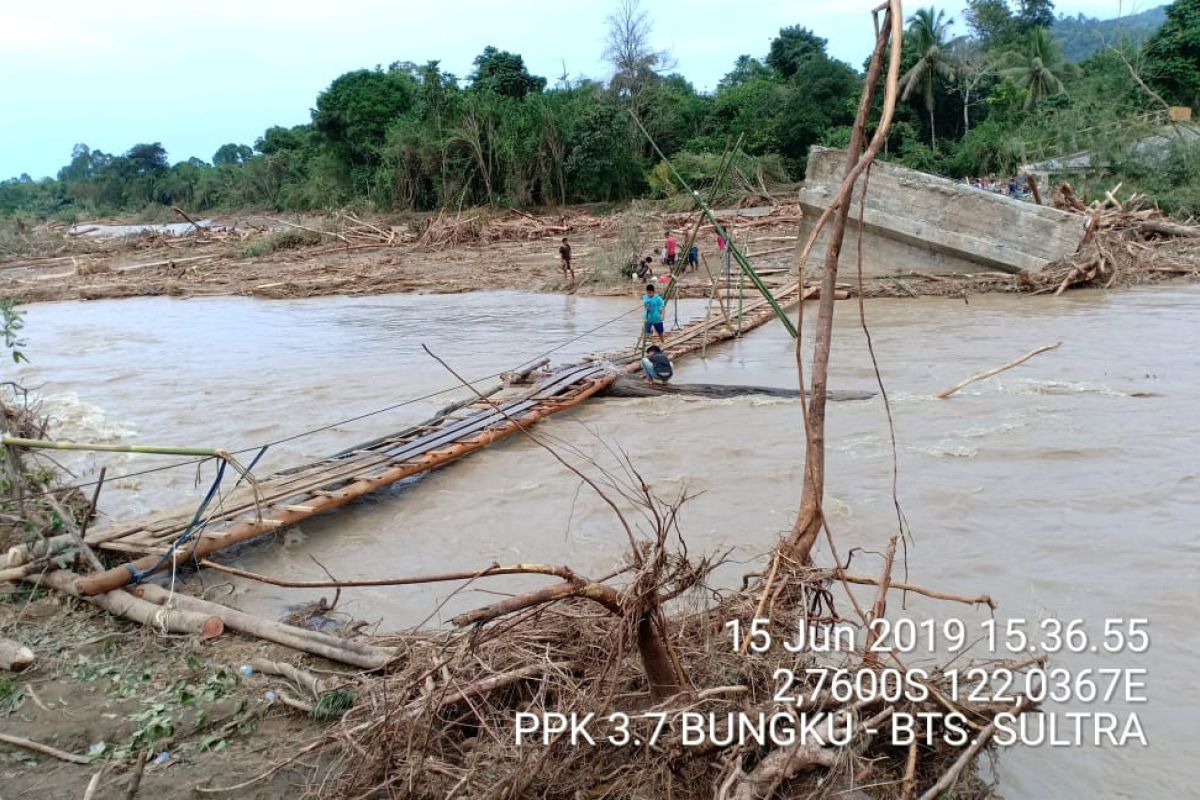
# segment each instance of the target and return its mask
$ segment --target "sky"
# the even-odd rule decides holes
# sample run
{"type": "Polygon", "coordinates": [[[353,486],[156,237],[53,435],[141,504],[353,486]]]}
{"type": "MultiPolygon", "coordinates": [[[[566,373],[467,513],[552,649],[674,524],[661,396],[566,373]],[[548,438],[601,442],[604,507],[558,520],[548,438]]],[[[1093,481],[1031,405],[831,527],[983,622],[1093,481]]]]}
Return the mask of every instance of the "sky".
{"type": "MultiPolygon", "coordinates": [[[[162,142],[174,163],[195,156],[208,161],[223,142],[251,144],[268,126],[306,123],[317,94],[344,71],[402,61],[440,60],[443,69],[465,78],[475,57],[488,44],[521,54],[531,72],[546,77],[552,86],[565,71],[571,79],[609,77],[602,56],[606,19],[617,0],[454,0],[444,3],[421,0],[207,0],[201,3],[123,0],[100,4],[92,0],[2,0],[0,14],[0,178],[27,173],[36,178],[56,174],[77,142],[111,153],[122,153],[138,142],[162,142]]],[[[652,20],[654,46],[670,51],[680,72],[700,90],[711,90],[741,54],[762,56],[781,27],[800,23],[828,40],[831,54],[860,68],[872,44],[871,10],[880,0],[642,0],[652,20]]],[[[1057,0],[1057,12],[1108,18],[1152,8],[1166,0],[1057,0]]],[[[960,24],[962,0],[941,3],[960,24]]],[[[918,5],[905,3],[906,15],[918,5]]]]}

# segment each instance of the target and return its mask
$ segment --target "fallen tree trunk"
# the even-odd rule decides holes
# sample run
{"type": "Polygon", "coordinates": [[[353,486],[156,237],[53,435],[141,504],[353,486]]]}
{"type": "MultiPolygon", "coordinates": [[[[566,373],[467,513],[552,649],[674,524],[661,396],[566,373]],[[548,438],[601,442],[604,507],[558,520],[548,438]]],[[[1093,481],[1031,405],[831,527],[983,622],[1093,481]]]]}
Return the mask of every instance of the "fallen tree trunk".
{"type": "MultiPolygon", "coordinates": [[[[799,396],[799,390],[774,387],[739,385],[707,384],[652,384],[632,376],[625,375],[619,378],[603,392],[603,396],[635,398],[640,397],[655,397],[669,395],[684,395],[715,399],[722,399],[750,395],[759,395],[775,397],[795,398],[799,396]]],[[[829,399],[846,401],[870,399],[875,396],[875,391],[829,391],[829,399]]]]}
{"type": "Polygon", "coordinates": [[[154,584],[145,584],[137,588],[150,604],[171,602],[178,608],[188,609],[188,613],[208,614],[217,618],[228,628],[304,652],[370,670],[380,669],[396,656],[395,651],[286,624],[250,614],[216,603],[177,592],[173,594],[154,584]]]}
{"type": "Polygon", "coordinates": [[[23,670],[32,665],[35,659],[34,653],[30,648],[8,639],[0,638],[0,669],[18,672],[23,670]]]}
{"type": "Polygon", "coordinates": [[[169,633],[197,634],[212,639],[224,632],[224,623],[219,617],[194,611],[174,609],[169,610],[120,589],[103,594],[84,596],[78,593],[74,585],[79,576],[67,570],[60,570],[49,573],[25,576],[25,580],[43,586],[51,588],[88,602],[114,614],[169,633]]]}
{"type": "Polygon", "coordinates": [[[1176,224],[1160,220],[1150,220],[1139,221],[1136,225],[1143,230],[1168,236],[1192,238],[1200,238],[1200,226],[1195,226],[1176,224]]]}

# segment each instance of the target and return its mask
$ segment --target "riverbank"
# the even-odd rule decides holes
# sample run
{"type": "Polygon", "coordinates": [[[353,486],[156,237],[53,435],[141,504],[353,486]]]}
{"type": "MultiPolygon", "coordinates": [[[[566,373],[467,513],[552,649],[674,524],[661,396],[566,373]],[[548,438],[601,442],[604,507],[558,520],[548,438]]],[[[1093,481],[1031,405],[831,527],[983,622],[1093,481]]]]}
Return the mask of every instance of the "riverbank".
{"type": "MultiPolygon", "coordinates": [[[[607,296],[637,295],[639,284],[621,273],[635,254],[654,254],[668,229],[682,242],[694,224],[694,215],[635,207],[603,216],[575,208],[536,216],[512,210],[475,210],[405,221],[340,215],[288,219],[259,215],[217,218],[217,230],[194,230],[181,236],[149,233],[117,238],[71,235],[66,226],[44,227],[25,234],[20,254],[0,259],[5,296],[24,302],[107,299],[146,296],[193,297],[235,295],[282,299],[338,295],[353,296],[405,293],[446,294],[502,289],[607,296]],[[574,282],[559,270],[558,246],[565,235],[573,244],[574,282]]],[[[1090,254],[1091,279],[1067,274],[1077,265],[1071,260],[1035,275],[985,272],[969,275],[937,275],[916,271],[863,280],[862,295],[875,297],[958,296],[1057,289],[1059,272],[1067,284],[1117,286],[1200,277],[1200,239],[1168,236],[1161,231],[1131,234],[1128,225],[1107,228],[1107,249],[1099,238],[1090,239],[1079,255],[1090,254]],[[1104,271],[1103,256],[1120,265],[1124,276],[1104,271]]],[[[800,213],[797,206],[781,205],[721,214],[768,284],[786,281],[796,262],[800,213]]],[[[704,297],[724,290],[725,259],[717,249],[713,230],[706,225],[697,239],[702,265],[680,277],[682,297],[704,297]]],[[[857,277],[843,268],[843,291],[859,294],[857,277]]],[[[737,293],[737,266],[733,265],[732,293],[737,293]]]]}
{"type": "MultiPolygon", "coordinates": [[[[29,646],[37,656],[33,666],[19,673],[0,672],[0,711],[4,732],[61,751],[52,758],[8,743],[0,744],[0,789],[5,797],[78,798],[95,781],[94,798],[154,797],[163,800],[194,797],[194,787],[237,782],[261,774],[281,751],[297,749],[320,733],[323,725],[279,699],[281,694],[300,694],[287,682],[248,667],[257,659],[290,660],[293,652],[258,641],[225,637],[214,643],[197,637],[170,635],[111,616],[80,601],[28,585],[0,585],[0,632],[29,646]]],[[[266,800],[287,796],[295,774],[283,769],[238,797],[266,800]]]]}

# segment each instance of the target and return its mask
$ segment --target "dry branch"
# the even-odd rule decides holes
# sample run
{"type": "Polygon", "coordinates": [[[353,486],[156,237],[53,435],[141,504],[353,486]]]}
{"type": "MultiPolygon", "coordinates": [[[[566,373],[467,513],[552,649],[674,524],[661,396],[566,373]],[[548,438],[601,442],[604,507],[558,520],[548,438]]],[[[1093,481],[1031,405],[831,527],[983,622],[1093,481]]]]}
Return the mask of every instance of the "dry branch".
{"type": "Polygon", "coordinates": [[[942,399],[946,398],[970,384],[993,376],[999,373],[1015,367],[1043,352],[1055,349],[1061,345],[1061,341],[1039,347],[1012,361],[998,367],[975,374],[949,388],[938,392],[935,396],[942,399]]]}
{"type": "Polygon", "coordinates": [[[254,573],[205,559],[200,565],[227,574],[270,585],[288,588],[341,588],[410,585],[475,579],[501,575],[534,574],[553,576],[568,580],[576,580],[579,576],[566,567],[535,564],[521,564],[506,566],[494,565],[480,570],[407,577],[368,579],[334,580],[292,580],[254,573]]]}
{"type": "Polygon", "coordinates": [[[9,744],[71,763],[85,765],[90,763],[90,759],[86,756],[76,755],[48,745],[43,744],[21,737],[5,733],[0,733],[0,742],[9,744]]]}
{"type": "MultiPolygon", "coordinates": [[[[997,729],[997,721],[994,717],[992,722],[977,735],[969,748],[965,750],[939,780],[935,783],[920,796],[919,800],[936,800],[952,787],[961,773],[987,744],[997,729]]],[[[1010,711],[1013,716],[1017,716],[1033,705],[1027,696],[1021,696],[1010,711]]]]}
{"type": "MultiPolygon", "coordinates": [[[[962,603],[970,605],[986,605],[993,610],[997,607],[995,601],[987,595],[981,595],[974,597],[946,593],[909,583],[889,581],[889,590],[912,592],[930,598],[962,603]]],[[[836,574],[838,579],[847,583],[877,586],[881,583],[879,578],[846,574],[838,570],[836,574]]]]}

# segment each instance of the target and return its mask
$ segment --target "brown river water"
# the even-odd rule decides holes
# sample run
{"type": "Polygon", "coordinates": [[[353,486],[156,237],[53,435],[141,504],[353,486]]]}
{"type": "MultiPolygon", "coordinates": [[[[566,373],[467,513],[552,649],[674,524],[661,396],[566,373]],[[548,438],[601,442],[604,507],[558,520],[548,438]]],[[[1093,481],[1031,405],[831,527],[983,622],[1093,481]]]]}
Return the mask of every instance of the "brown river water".
{"type": "MultiPolygon", "coordinates": [[[[908,580],[950,592],[991,595],[999,604],[998,618],[1082,618],[1097,631],[1105,618],[1148,617],[1152,646],[1141,655],[1055,655],[1054,666],[1147,668],[1147,704],[1109,708],[1139,714],[1149,745],[1011,748],[999,762],[1000,791],[1009,798],[1195,798],[1200,776],[1197,748],[1200,576],[1200,286],[1043,298],[876,300],[866,309],[894,414],[899,453],[899,497],[915,540],[908,549],[908,580]],[[967,376],[1059,339],[1062,347],[942,401],[930,395],[967,376]]],[[[419,349],[422,341],[473,379],[508,368],[608,321],[634,304],[627,299],[479,293],[449,296],[397,296],[276,301],[154,298],[29,306],[26,385],[39,385],[62,438],[237,448],[280,438],[452,385],[455,381],[419,349]]],[[[235,561],[244,568],[297,578],[322,577],[314,557],[341,579],[412,575],[520,561],[566,563],[584,572],[601,573],[621,559],[625,538],[607,508],[534,444],[514,438],[423,479],[240,551],[235,561]]],[[[799,402],[757,398],[717,401],[668,399],[595,400],[538,428],[611,469],[618,446],[662,497],[698,492],[683,508],[681,525],[692,553],[730,551],[717,580],[735,586],[740,573],[754,570],[795,515],[803,464],[799,402]]],[[[897,527],[891,492],[891,453],[882,401],[831,403],[826,506],[841,550],[879,551],[897,527]]],[[[776,324],[677,364],[677,381],[793,386],[795,371],[791,341],[776,324]]],[[[346,591],[340,609],[388,630],[449,617],[504,592],[537,584],[512,581],[454,595],[452,585],[346,591]]],[[[270,448],[259,471],[318,457],[417,421],[464,393],[459,390],[270,448]]],[[[103,492],[101,510],[114,518],[200,497],[211,475],[186,468],[112,481],[103,492]]],[[[853,303],[838,305],[831,386],[873,390],[874,376],[853,303]]],[[[636,312],[555,352],[558,361],[634,342],[636,312]]],[[[320,593],[238,584],[239,603],[264,613],[279,613],[320,593]]],[[[154,456],[73,457],[67,464],[88,477],[103,463],[116,475],[170,462],[154,456]]],[[[963,606],[892,596],[892,615],[948,614],[978,623],[985,615],[963,606]]],[[[879,557],[860,552],[854,569],[876,573],[879,557]]],[[[697,300],[681,308],[682,319],[704,308],[697,300]]]]}

